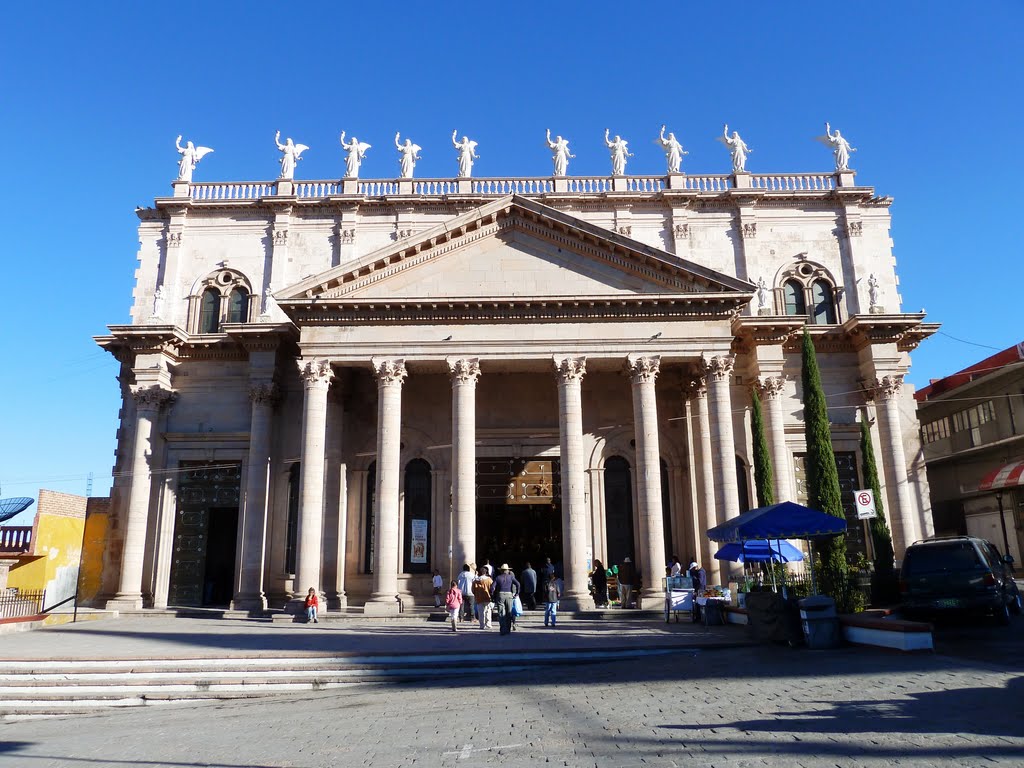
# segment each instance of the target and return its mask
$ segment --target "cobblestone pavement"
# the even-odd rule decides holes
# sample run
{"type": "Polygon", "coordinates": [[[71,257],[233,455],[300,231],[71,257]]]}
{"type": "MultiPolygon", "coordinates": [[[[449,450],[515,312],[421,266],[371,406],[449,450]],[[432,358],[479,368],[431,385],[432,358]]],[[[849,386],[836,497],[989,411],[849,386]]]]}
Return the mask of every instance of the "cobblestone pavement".
{"type": "Polygon", "coordinates": [[[670,657],[548,669],[503,676],[498,667],[486,675],[416,684],[390,684],[259,701],[145,708],[70,719],[16,722],[0,726],[0,765],[37,768],[52,766],[202,766],[262,768],[348,766],[591,766],[615,768],[684,766],[959,766],[1024,765],[1024,725],[1021,720],[1024,674],[998,664],[931,654],[911,655],[857,648],[818,652],[771,647],[684,651],[670,657]]]}

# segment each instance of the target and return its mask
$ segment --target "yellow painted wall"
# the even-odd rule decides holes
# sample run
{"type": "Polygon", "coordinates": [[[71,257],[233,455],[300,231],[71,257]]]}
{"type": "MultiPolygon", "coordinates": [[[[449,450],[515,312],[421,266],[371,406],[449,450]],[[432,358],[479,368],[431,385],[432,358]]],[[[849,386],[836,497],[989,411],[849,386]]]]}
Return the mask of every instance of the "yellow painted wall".
{"type": "Polygon", "coordinates": [[[104,550],[109,521],[109,514],[105,511],[90,511],[85,523],[85,533],[83,541],[81,564],[79,576],[79,590],[80,604],[88,603],[96,598],[101,590],[104,550]]]}
{"type": "Polygon", "coordinates": [[[30,562],[25,562],[11,568],[7,586],[30,590],[46,589],[46,608],[74,596],[76,590],[82,549],[82,538],[85,520],[81,518],[62,515],[50,515],[39,511],[34,529],[33,553],[38,556],[30,562]]]}

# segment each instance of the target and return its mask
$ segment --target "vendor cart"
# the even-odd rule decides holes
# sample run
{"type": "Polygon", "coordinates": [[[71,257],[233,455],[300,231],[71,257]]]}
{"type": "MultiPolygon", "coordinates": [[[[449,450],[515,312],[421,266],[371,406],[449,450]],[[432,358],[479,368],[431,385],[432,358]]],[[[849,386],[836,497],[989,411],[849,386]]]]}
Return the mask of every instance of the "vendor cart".
{"type": "Polygon", "coordinates": [[[678,623],[680,612],[687,612],[692,614],[693,608],[693,588],[692,579],[687,576],[678,576],[664,578],[665,600],[665,620],[667,624],[673,615],[678,623]]]}

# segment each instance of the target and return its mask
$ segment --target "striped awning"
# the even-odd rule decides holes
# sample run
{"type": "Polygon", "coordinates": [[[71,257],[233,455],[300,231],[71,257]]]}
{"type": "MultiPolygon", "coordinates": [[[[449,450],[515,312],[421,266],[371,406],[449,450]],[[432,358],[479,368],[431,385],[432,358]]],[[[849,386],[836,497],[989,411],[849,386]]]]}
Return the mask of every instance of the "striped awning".
{"type": "Polygon", "coordinates": [[[978,491],[989,491],[1024,486],[1024,461],[1014,461],[1006,464],[987,474],[979,485],[978,491]]]}

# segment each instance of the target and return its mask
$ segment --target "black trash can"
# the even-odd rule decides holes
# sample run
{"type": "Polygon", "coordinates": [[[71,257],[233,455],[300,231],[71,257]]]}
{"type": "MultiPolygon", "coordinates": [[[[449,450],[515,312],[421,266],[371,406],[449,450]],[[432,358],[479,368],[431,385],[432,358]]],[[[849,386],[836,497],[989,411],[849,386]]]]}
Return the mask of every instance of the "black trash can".
{"type": "Polygon", "coordinates": [[[799,601],[800,616],[805,640],[808,648],[817,650],[836,648],[840,643],[840,628],[834,601],[831,597],[819,595],[806,598],[799,601]]]}

